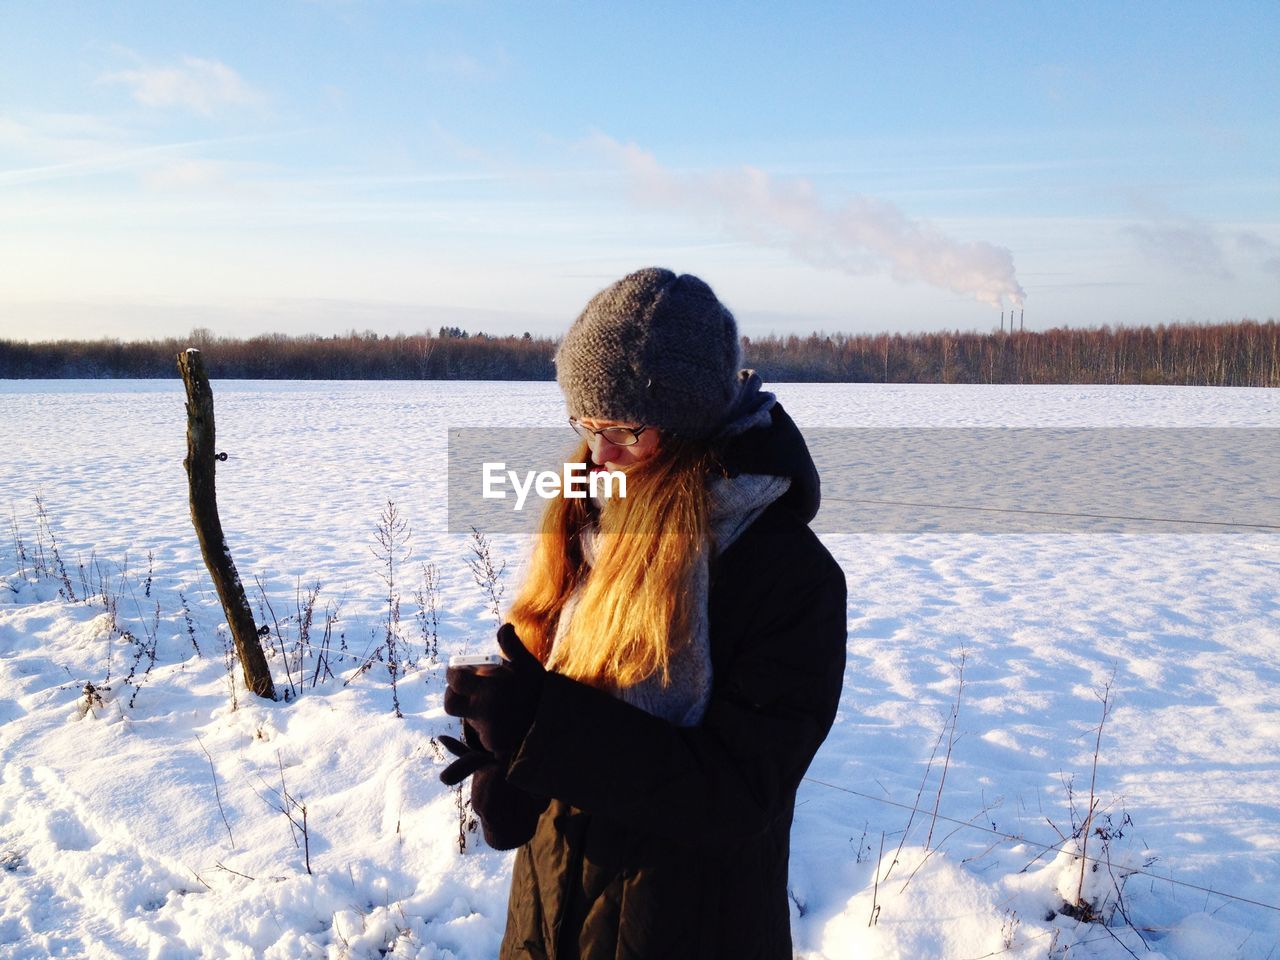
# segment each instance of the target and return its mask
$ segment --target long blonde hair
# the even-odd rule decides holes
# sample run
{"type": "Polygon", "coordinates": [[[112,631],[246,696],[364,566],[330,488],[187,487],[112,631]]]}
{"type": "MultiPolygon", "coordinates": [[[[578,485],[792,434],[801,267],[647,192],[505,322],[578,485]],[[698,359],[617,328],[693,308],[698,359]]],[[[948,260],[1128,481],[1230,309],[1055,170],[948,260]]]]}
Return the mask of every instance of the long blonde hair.
{"type": "MultiPolygon", "coordinates": [[[[657,673],[666,684],[673,652],[689,638],[692,611],[691,580],[710,545],[706,478],[717,462],[714,452],[706,446],[665,436],[657,453],[626,470],[627,496],[612,498],[600,512],[592,566],[586,563],[578,533],[593,521],[587,499],[559,497],[548,502],[529,563],[526,578],[507,616],[530,651],[555,671],[598,687],[627,687],[657,673]],[[552,648],[559,618],[568,598],[581,584],[582,592],[564,636],[552,648]]],[[[589,447],[584,440],[576,450],[573,462],[590,462],[589,447]]]]}

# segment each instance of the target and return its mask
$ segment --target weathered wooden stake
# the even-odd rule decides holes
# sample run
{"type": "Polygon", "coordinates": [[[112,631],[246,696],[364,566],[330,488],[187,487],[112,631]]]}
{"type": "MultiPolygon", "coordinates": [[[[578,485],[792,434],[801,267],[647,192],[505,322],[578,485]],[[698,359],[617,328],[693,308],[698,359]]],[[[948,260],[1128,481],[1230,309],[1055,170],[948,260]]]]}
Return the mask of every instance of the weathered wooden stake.
{"type": "Polygon", "coordinates": [[[204,560],[216,588],[242,664],[246,687],[261,697],[275,699],[274,686],[244,590],[226,543],[217,508],[215,484],[216,461],[213,396],[199,350],[190,347],[176,357],[186,390],[188,424],[187,435],[187,456],[183,464],[188,474],[190,512],[204,560]]]}

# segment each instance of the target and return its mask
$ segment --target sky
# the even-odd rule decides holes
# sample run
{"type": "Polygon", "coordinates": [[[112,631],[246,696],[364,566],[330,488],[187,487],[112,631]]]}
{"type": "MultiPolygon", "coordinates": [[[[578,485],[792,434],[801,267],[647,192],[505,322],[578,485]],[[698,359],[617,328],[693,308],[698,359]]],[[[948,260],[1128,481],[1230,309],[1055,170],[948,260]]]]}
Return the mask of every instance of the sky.
{"type": "Polygon", "coordinates": [[[652,264],[702,276],[733,311],[744,334],[996,329],[1015,309],[1024,328],[1280,319],[1280,6],[1272,2],[1165,3],[489,2],[485,0],[317,0],[78,2],[7,0],[0,5],[0,338],[179,337],[200,326],[220,335],[424,332],[445,324],[494,333],[561,334],[594,292],[632,270],[652,264]]]}

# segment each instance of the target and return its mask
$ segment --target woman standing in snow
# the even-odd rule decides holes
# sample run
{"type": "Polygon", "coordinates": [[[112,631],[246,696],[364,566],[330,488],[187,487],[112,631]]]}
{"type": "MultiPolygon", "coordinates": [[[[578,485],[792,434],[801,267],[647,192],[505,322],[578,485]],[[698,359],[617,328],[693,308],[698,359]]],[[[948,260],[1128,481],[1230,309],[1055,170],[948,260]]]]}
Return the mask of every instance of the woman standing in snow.
{"type": "Polygon", "coordinates": [[[492,847],[518,848],[500,957],[565,959],[792,958],[787,887],[790,829],[797,786],[835,717],[845,665],[846,587],[843,572],[808,527],[819,506],[818,475],[798,429],[752,371],[740,371],[737,324],[705,283],[695,277],[646,268],[597,293],[567,333],[556,356],[557,374],[574,427],[584,439],[575,459],[627,473],[627,496],[606,501],[560,498],[549,501],[524,584],[497,639],[508,662],[500,667],[449,671],[445,710],[464,719],[465,742],[444,738],[458,758],[440,777],[450,785],[473,775],[472,802],[492,847]]]}

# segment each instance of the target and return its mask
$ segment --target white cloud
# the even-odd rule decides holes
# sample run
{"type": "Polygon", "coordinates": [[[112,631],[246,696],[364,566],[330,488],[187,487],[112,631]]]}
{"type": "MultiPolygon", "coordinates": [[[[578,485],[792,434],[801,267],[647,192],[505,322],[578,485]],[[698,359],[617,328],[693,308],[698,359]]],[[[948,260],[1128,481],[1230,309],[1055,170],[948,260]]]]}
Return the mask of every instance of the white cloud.
{"type": "Polygon", "coordinates": [[[857,194],[837,208],[827,205],[807,179],[775,177],[752,166],[703,174],[681,174],[662,167],[653,154],[633,144],[621,144],[605,135],[596,135],[592,144],[621,164],[630,177],[637,199],[646,204],[717,218],[730,234],[762,246],[783,248],[810,265],[861,275],[887,270],[898,281],[921,281],[997,306],[1006,302],[1020,304],[1026,296],[1017,279],[1010,250],[982,241],[962,241],[948,237],[926,222],[910,219],[892,202],[857,194]]]}
{"type": "Polygon", "coordinates": [[[430,72],[468,82],[492,81],[500,78],[510,68],[511,58],[504,47],[498,47],[489,56],[482,58],[463,51],[439,52],[426,55],[424,59],[424,65],[430,72]]]}
{"type": "Polygon", "coordinates": [[[129,87],[134,100],[144,105],[162,108],[183,107],[208,116],[223,106],[255,106],[264,102],[264,96],[251,86],[233,69],[220,61],[186,56],[180,64],[172,66],[144,67],[105,74],[100,82],[120,84],[129,87]]]}
{"type": "MultiPolygon", "coordinates": [[[[1280,276],[1280,244],[1252,229],[1232,229],[1229,225],[1209,223],[1175,211],[1164,205],[1144,197],[1135,197],[1131,202],[1143,219],[1124,226],[1121,230],[1151,262],[1177,275],[1228,281],[1237,279],[1236,269],[1244,276],[1253,268],[1270,275],[1280,276]]],[[[1275,224],[1270,225],[1274,235],[1275,224]]]]}
{"type": "MultiPolygon", "coordinates": [[[[126,170],[137,170],[144,183],[155,187],[196,186],[200,180],[205,184],[226,179],[225,172],[230,165],[222,162],[202,159],[188,154],[216,147],[254,142],[263,138],[257,137],[229,137],[144,145],[89,144],[72,159],[59,162],[34,164],[30,166],[0,170],[0,187],[86,177],[126,170]]],[[[4,128],[0,124],[0,146],[6,140],[4,128]]]]}
{"type": "Polygon", "coordinates": [[[164,191],[183,191],[198,190],[218,185],[225,181],[225,164],[216,161],[194,158],[178,158],[173,160],[159,163],[147,170],[142,171],[141,176],[144,183],[153,190],[164,191]]]}
{"type": "Polygon", "coordinates": [[[1236,232],[1235,238],[1238,247],[1246,253],[1254,257],[1258,258],[1261,269],[1270,274],[1280,276],[1280,246],[1251,230],[1245,230],[1236,232]]]}
{"type": "Polygon", "coordinates": [[[1124,232],[1135,242],[1138,248],[1149,260],[1179,273],[1191,273],[1219,279],[1231,279],[1233,275],[1227,267],[1223,250],[1216,231],[1208,224],[1190,217],[1176,215],[1162,208],[1145,205],[1148,217],[1145,221],[1131,224],[1124,228],[1124,232]]]}
{"type": "Polygon", "coordinates": [[[0,115],[0,144],[11,163],[64,163],[76,161],[112,149],[119,149],[130,142],[130,134],[103,118],[85,114],[55,113],[34,113],[21,115],[0,115]]]}

